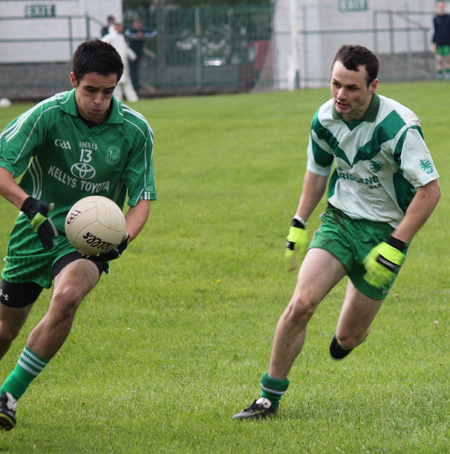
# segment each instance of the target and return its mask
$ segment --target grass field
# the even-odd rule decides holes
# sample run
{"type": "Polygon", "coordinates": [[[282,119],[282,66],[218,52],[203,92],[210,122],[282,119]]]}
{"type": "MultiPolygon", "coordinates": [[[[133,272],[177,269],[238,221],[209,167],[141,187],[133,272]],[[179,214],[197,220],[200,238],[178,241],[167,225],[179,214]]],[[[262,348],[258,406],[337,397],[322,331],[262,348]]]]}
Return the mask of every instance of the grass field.
{"type": "MultiPolygon", "coordinates": [[[[442,199],[428,224],[417,235],[400,276],[378,316],[367,341],[342,362],[333,362],[327,353],[345,290],[345,281],[335,288],[319,308],[310,324],[305,347],[290,375],[291,387],[283,400],[279,417],[265,422],[234,422],[231,417],[258,397],[260,376],[267,371],[274,327],[294,288],[297,275],[283,271],[283,249],[290,220],[297,207],[306,160],[305,152],[310,121],[317,107],[329,97],[329,89],[247,95],[142,100],[134,106],[146,116],[155,131],[154,161],[158,195],[146,228],[82,304],[68,341],[19,402],[17,429],[0,435],[0,453],[314,453],[450,453],[449,310],[448,232],[450,160],[449,111],[450,84],[429,83],[381,84],[377,92],[394,98],[410,107],[421,117],[423,132],[441,176],[442,199]]],[[[50,298],[49,290],[42,295],[18,339],[1,362],[0,382],[15,365],[30,330],[45,312],[50,298]]],[[[2,199],[0,203],[0,246],[3,255],[17,210],[2,199]]],[[[0,109],[0,128],[31,104],[0,109]]],[[[318,226],[318,215],[324,207],[323,200],[308,224],[310,233],[318,226]]]]}

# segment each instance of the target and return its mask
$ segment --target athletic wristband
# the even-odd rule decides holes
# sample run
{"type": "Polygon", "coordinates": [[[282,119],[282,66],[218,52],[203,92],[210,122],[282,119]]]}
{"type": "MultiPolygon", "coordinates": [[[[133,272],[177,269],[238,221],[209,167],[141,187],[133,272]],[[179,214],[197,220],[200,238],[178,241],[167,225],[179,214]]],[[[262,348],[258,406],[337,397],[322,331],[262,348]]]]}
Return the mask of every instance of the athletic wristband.
{"type": "Polygon", "coordinates": [[[300,217],[296,215],[295,215],[291,223],[292,226],[298,228],[305,229],[306,225],[306,222],[300,217]]]}
{"type": "Polygon", "coordinates": [[[392,236],[391,235],[389,239],[386,243],[395,248],[401,252],[403,252],[406,246],[406,243],[392,236]]]}

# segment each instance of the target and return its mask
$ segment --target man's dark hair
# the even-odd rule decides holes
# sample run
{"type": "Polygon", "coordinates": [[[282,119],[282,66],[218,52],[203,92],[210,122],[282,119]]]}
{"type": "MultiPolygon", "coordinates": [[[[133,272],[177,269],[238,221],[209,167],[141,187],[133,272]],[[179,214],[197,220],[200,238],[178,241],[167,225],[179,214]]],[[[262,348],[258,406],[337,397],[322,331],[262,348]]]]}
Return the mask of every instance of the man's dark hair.
{"type": "Polygon", "coordinates": [[[108,43],[102,41],[98,39],[93,39],[80,44],[73,55],[72,62],[72,69],[78,84],[84,76],[89,73],[97,73],[104,76],[112,74],[117,74],[117,80],[119,81],[123,73],[124,67],[120,56],[114,47],[108,43]]]}
{"type": "Polygon", "coordinates": [[[333,61],[332,68],[333,68],[335,62],[340,61],[346,69],[353,71],[359,71],[359,66],[364,66],[368,74],[367,85],[368,87],[377,77],[380,64],[378,57],[371,51],[364,46],[356,45],[343,45],[337,52],[333,61]]]}

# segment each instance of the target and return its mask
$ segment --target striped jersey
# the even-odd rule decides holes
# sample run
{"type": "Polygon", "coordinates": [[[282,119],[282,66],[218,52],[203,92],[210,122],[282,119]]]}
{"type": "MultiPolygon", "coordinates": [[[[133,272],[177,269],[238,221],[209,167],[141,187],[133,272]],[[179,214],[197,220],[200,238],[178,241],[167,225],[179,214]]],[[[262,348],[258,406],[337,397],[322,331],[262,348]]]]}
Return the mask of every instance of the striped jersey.
{"type": "Polygon", "coordinates": [[[140,114],[118,101],[113,97],[111,101],[112,107],[110,115],[102,124],[89,128],[78,115],[75,99],[75,89],[55,95],[41,102],[12,121],[0,136],[0,165],[8,170],[16,178],[24,174],[19,184],[31,197],[56,204],[51,217],[59,232],[64,233],[64,223],[66,215],[73,204],[82,198],[93,195],[100,195],[112,199],[123,209],[127,197],[129,206],[135,206],[140,199],[149,200],[156,200],[156,194],[153,170],[153,133],[146,119],[140,114]]]}
{"type": "Polygon", "coordinates": [[[335,166],[328,185],[328,202],[352,218],[388,223],[395,228],[404,216],[406,210],[416,192],[416,188],[425,185],[439,177],[428,149],[423,138],[419,119],[413,112],[394,100],[374,94],[368,109],[362,119],[347,123],[336,110],[332,99],[321,106],[316,113],[311,123],[307,169],[313,173],[324,176],[329,176],[335,166]]]}

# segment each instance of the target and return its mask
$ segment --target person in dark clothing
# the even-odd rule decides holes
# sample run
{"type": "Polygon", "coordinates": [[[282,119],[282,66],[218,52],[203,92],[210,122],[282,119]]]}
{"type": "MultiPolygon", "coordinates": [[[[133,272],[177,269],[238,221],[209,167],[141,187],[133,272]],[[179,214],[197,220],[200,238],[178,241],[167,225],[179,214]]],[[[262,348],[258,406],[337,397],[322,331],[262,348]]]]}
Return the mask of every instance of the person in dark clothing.
{"type": "Polygon", "coordinates": [[[111,15],[110,14],[107,18],[107,25],[103,26],[101,30],[101,37],[102,37],[109,33],[110,26],[114,24],[115,22],[115,17],[111,15]]]}
{"type": "Polygon", "coordinates": [[[132,26],[126,29],[124,33],[125,37],[128,42],[129,46],[135,53],[137,58],[133,61],[130,62],[130,72],[132,83],[136,91],[140,88],[140,72],[142,61],[144,54],[148,54],[151,58],[155,58],[155,55],[145,47],[146,41],[157,36],[157,31],[144,27],[141,18],[136,18],[133,22],[132,26]]]}
{"type": "Polygon", "coordinates": [[[436,71],[438,80],[442,80],[444,79],[450,81],[450,15],[445,12],[445,1],[438,1],[437,4],[438,14],[433,19],[433,27],[432,50],[435,55],[436,71]]]}

